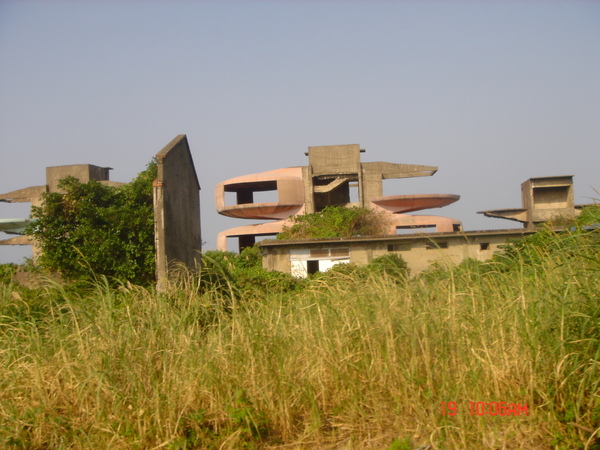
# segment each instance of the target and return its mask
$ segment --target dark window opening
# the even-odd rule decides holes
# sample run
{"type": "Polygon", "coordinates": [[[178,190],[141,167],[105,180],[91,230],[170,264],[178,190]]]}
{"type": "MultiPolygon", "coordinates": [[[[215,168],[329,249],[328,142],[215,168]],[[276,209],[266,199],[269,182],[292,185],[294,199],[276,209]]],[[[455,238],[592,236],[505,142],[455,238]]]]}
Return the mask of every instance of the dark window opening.
{"type": "Polygon", "coordinates": [[[276,180],[265,180],[261,181],[229,184],[224,187],[225,195],[225,202],[226,206],[230,206],[255,203],[263,203],[278,202],[278,188],[276,180]]]}
{"type": "Polygon", "coordinates": [[[490,246],[490,244],[488,243],[480,243],[480,250],[489,250],[490,246]]]}
{"type": "Polygon", "coordinates": [[[307,263],[307,271],[308,275],[311,275],[316,273],[319,272],[319,261],[317,260],[308,260],[307,263]]]}
{"type": "Polygon", "coordinates": [[[407,251],[411,249],[411,248],[410,244],[389,244],[388,247],[388,252],[401,251],[407,251]]]}
{"type": "Polygon", "coordinates": [[[448,243],[446,242],[434,242],[430,243],[427,243],[426,245],[426,249],[428,250],[439,249],[443,249],[448,248],[448,243]]]}

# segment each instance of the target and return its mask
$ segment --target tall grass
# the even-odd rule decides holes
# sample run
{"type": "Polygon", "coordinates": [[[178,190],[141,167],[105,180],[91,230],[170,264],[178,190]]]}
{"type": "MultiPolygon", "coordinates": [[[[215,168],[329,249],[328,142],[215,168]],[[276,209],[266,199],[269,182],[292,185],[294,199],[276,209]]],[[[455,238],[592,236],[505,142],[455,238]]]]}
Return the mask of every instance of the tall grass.
{"type": "Polygon", "coordinates": [[[485,264],[469,261],[450,269],[437,269],[411,279],[374,273],[356,277],[344,272],[316,278],[301,291],[243,294],[201,288],[191,276],[172,286],[168,294],[158,295],[151,290],[124,284],[115,289],[101,278],[84,291],[49,283],[44,289],[29,291],[4,282],[0,288],[0,446],[11,448],[341,448],[597,448],[600,419],[600,242],[597,231],[544,236],[544,245],[535,245],[485,264]],[[470,415],[469,402],[500,402],[528,405],[528,415],[470,415]],[[456,415],[442,415],[442,402],[456,402],[456,415]]]}

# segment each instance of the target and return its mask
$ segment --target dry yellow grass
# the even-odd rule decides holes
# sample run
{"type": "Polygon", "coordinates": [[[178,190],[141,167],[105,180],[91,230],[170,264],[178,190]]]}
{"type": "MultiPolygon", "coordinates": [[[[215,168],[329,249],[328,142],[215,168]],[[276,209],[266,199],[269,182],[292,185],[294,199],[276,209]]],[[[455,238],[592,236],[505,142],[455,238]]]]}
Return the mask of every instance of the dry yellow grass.
{"type": "Polygon", "coordinates": [[[226,300],[213,291],[200,292],[191,278],[164,296],[136,286],[111,287],[101,281],[85,293],[50,283],[42,290],[27,291],[5,282],[0,291],[0,446],[8,448],[217,448],[388,448],[392,449],[427,448],[596,448],[600,414],[600,283],[597,247],[580,245],[576,252],[540,255],[541,263],[531,266],[525,258],[517,267],[489,264],[458,267],[403,281],[377,274],[357,281],[346,275],[319,279],[299,292],[226,300]],[[469,402],[502,402],[528,405],[528,415],[471,415],[469,402]],[[442,415],[442,402],[456,402],[457,415],[442,415]]]}

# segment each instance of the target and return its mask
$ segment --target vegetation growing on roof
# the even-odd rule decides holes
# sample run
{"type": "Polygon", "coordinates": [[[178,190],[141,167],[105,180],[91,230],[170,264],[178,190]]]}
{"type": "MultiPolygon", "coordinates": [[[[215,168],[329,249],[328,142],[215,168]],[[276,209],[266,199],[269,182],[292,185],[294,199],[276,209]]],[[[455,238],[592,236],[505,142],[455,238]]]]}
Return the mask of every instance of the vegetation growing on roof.
{"type": "Polygon", "coordinates": [[[383,215],[366,208],[352,207],[328,206],[321,211],[292,217],[293,225],[289,227],[284,227],[283,231],[277,235],[277,239],[292,240],[329,238],[347,238],[355,236],[372,236],[385,235],[388,229],[387,220],[383,215]]]}

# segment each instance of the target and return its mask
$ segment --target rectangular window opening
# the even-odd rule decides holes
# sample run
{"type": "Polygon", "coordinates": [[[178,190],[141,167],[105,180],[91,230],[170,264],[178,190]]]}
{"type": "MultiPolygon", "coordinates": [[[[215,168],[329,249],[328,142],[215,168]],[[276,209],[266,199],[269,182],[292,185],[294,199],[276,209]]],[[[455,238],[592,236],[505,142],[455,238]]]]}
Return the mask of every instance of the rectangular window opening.
{"type": "Polygon", "coordinates": [[[407,251],[411,249],[411,248],[410,244],[389,244],[388,247],[388,252],[407,251]]]}
{"type": "Polygon", "coordinates": [[[310,249],[310,257],[316,258],[323,257],[328,257],[329,255],[329,249],[325,248],[323,249],[310,249]]]}
{"type": "Polygon", "coordinates": [[[396,227],[396,235],[403,235],[421,233],[432,233],[436,231],[436,227],[433,225],[431,226],[402,226],[396,227]]]}
{"type": "Polygon", "coordinates": [[[345,257],[349,256],[349,248],[332,248],[330,251],[330,255],[333,257],[345,257]]]}
{"type": "Polygon", "coordinates": [[[349,189],[350,203],[360,203],[359,186],[357,182],[352,182],[350,183],[349,184],[349,189]]]}
{"type": "Polygon", "coordinates": [[[319,261],[317,260],[308,260],[307,263],[307,273],[310,275],[319,272],[319,261]]]}
{"type": "Polygon", "coordinates": [[[426,248],[427,250],[444,249],[448,248],[448,243],[446,242],[431,242],[426,244],[426,248]]]}

